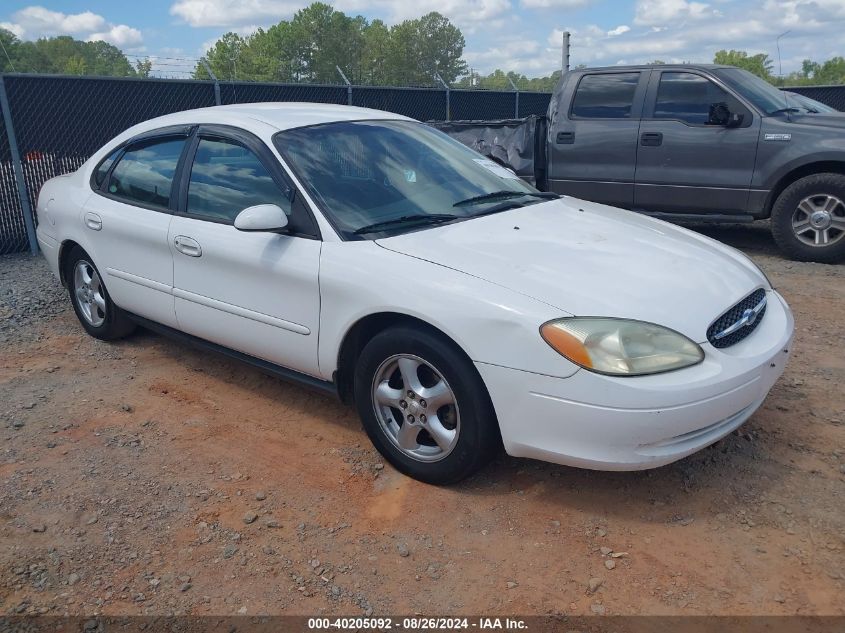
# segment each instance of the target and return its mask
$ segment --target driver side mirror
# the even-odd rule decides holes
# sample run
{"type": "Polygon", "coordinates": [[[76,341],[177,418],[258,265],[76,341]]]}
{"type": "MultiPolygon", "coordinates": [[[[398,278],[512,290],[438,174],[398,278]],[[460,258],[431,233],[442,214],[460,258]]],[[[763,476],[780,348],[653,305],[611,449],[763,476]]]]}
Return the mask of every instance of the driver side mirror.
{"type": "Polygon", "coordinates": [[[288,220],[287,216],[279,206],[272,204],[263,204],[249,207],[241,211],[236,217],[234,221],[234,227],[239,230],[250,232],[280,232],[286,229],[288,225],[288,220]]]}
{"type": "Polygon", "coordinates": [[[726,102],[718,102],[710,105],[709,109],[708,124],[711,125],[722,126],[728,128],[732,128],[739,127],[742,123],[744,119],[744,115],[740,113],[732,113],[726,102]]]}

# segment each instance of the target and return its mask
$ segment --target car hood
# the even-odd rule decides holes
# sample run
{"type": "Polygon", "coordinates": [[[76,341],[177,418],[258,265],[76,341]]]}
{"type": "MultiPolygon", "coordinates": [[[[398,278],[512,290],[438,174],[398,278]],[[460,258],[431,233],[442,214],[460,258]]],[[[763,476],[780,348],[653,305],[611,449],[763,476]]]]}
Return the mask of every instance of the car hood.
{"type": "Polygon", "coordinates": [[[833,128],[837,130],[845,130],[845,113],[794,113],[790,115],[790,122],[794,124],[811,126],[833,128]]]}
{"type": "Polygon", "coordinates": [[[657,323],[671,328],[699,342],[706,340],[706,329],[725,310],[757,288],[769,285],[744,255],[713,240],[665,222],[619,209],[566,197],[493,215],[377,240],[378,244],[386,249],[454,269],[542,301],[561,311],[561,315],[622,317],[657,323]]]}

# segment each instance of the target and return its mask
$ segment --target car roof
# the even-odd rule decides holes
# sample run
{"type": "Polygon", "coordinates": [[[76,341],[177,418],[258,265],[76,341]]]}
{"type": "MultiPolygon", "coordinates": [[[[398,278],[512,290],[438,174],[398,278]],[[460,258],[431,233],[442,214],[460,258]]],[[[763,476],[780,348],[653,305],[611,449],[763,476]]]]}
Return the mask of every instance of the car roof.
{"type": "Polygon", "coordinates": [[[181,111],[151,119],[135,126],[130,130],[134,135],[144,131],[175,125],[212,123],[234,125],[248,130],[256,127],[256,123],[268,125],[278,130],[284,130],[324,123],[361,120],[414,120],[404,116],[384,111],[366,108],[333,104],[296,102],[262,102],[217,106],[181,111]]]}
{"type": "Polygon", "coordinates": [[[687,70],[691,69],[706,70],[710,70],[734,67],[727,65],[700,63],[702,64],[653,64],[631,65],[620,65],[597,67],[582,68],[572,69],[573,72],[608,71],[645,70],[653,69],[667,69],[674,70],[678,69],[687,70]]]}

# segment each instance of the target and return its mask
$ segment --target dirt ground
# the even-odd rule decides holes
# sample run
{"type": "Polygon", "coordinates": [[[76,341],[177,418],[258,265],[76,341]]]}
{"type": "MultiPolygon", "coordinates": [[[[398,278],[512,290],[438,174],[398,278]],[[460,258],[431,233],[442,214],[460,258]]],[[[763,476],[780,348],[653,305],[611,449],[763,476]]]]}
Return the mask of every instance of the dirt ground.
{"type": "Polygon", "coordinates": [[[351,408],[241,365],[144,331],[111,345],[86,337],[43,262],[24,256],[0,258],[0,315],[3,321],[0,379],[0,613],[99,614],[521,614],[845,614],[845,267],[787,262],[776,254],[765,226],[733,226],[704,231],[751,254],[791,304],[798,332],[790,365],[759,412],[735,434],[696,455],[657,470],[633,473],[593,472],[504,457],[470,480],[451,488],[430,487],[399,475],[375,453],[351,408]],[[36,293],[19,282],[22,276],[46,288],[36,293]],[[55,304],[38,298],[52,292],[55,304]]]}

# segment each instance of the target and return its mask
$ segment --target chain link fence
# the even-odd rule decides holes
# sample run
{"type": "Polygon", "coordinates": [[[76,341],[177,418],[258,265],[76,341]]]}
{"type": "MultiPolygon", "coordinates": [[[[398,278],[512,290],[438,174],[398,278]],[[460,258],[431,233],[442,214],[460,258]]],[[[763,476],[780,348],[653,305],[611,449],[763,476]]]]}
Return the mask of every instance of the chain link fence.
{"type": "Polygon", "coordinates": [[[0,104],[0,254],[24,251],[28,246],[28,238],[16,183],[10,147],[4,119],[4,113],[2,104],[0,104]]]}
{"type": "Polygon", "coordinates": [[[828,86],[813,86],[785,87],[783,90],[794,92],[813,99],[841,111],[845,111],[845,86],[839,85],[832,85],[828,86]]]}
{"type": "MultiPolygon", "coordinates": [[[[172,112],[221,104],[260,102],[311,102],[348,104],[388,111],[425,121],[462,120],[502,120],[546,114],[551,93],[431,87],[381,87],[346,85],[281,84],[237,81],[204,81],[185,79],[78,77],[46,75],[8,74],[3,76],[11,119],[15,133],[25,189],[33,208],[42,184],[50,178],[77,169],[93,152],[122,131],[142,121],[172,112]]],[[[29,244],[24,213],[25,205],[19,194],[9,137],[4,120],[0,115],[0,255],[26,250],[29,244]]],[[[822,86],[787,88],[828,104],[845,111],[845,86],[822,86]]]]}

